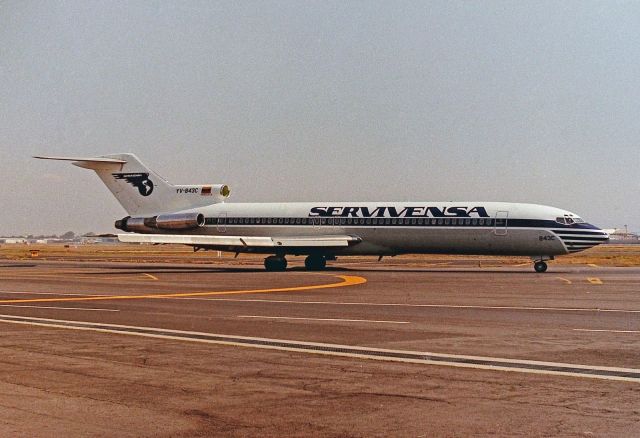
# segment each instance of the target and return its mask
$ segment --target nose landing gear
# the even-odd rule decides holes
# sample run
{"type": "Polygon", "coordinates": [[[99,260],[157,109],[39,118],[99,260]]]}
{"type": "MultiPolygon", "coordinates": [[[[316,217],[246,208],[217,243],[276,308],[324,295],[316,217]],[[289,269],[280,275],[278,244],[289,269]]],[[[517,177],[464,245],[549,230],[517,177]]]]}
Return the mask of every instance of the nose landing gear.
{"type": "Polygon", "coordinates": [[[546,262],[544,261],[537,261],[536,263],[535,261],[534,267],[535,271],[539,273],[542,273],[546,271],[548,267],[546,262]]]}
{"type": "Polygon", "coordinates": [[[534,262],[534,270],[538,273],[542,273],[546,272],[548,267],[546,261],[549,260],[553,260],[555,256],[532,256],[531,258],[534,262]]]}

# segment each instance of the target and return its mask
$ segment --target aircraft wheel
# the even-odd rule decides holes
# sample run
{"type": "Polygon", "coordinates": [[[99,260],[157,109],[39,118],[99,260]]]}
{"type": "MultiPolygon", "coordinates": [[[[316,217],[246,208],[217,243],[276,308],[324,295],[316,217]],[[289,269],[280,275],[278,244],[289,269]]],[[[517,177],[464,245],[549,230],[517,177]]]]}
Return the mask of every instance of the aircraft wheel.
{"type": "Polygon", "coordinates": [[[287,261],[285,257],[275,256],[270,256],[264,259],[264,265],[266,270],[272,272],[278,272],[285,271],[287,265],[287,261]]]}
{"type": "Polygon", "coordinates": [[[325,269],[326,265],[326,257],[319,255],[309,255],[305,260],[305,266],[307,270],[312,271],[317,271],[325,269]]]}
{"type": "Polygon", "coordinates": [[[534,264],[534,268],[536,272],[540,273],[544,273],[547,269],[547,263],[543,261],[538,261],[534,264]]]}

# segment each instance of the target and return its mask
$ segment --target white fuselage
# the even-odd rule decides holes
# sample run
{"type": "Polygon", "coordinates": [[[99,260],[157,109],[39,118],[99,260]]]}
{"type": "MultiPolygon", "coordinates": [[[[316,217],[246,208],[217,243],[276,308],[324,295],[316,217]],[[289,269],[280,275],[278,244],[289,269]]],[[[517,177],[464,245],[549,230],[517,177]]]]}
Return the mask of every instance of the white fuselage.
{"type": "MultiPolygon", "coordinates": [[[[325,202],[303,203],[220,203],[184,211],[203,213],[206,219],[206,226],[183,234],[243,236],[300,236],[351,235],[361,239],[360,243],[342,249],[332,250],[330,255],[345,254],[356,255],[389,255],[410,253],[525,255],[535,257],[549,257],[580,251],[607,241],[608,235],[595,226],[585,223],[573,213],[553,207],[531,204],[468,201],[466,202],[325,202]],[[563,218],[572,218],[563,224],[563,218]]],[[[283,252],[291,254],[309,254],[319,251],[309,248],[283,252]]]]}

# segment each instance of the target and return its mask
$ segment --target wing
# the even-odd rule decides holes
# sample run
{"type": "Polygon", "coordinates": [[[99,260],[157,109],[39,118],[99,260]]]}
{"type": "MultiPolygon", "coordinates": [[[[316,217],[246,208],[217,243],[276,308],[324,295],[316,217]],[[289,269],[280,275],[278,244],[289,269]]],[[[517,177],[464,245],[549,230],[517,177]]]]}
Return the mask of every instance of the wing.
{"type": "Polygon", "coordinates": [[[347,235],[301,236],[280,236],[276,237],[260,236],[222,236],[200,235],[132,234],[117,234],[119,241],[126,243],[182,244],[207,248],[231,251],[246,252],[254,250],[268,252],[272,249],[275,253],[276,248],[283,249],[300,250],[318,248],[343,248],[362,242],[359,237],[347,235]]]}

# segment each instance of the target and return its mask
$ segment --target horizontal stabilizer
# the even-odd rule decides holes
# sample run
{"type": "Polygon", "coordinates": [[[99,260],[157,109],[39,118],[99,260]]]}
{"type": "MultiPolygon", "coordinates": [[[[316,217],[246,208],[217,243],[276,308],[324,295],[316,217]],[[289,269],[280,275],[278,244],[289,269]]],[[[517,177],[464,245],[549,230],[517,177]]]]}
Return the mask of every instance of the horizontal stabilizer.
{"type": "Polygon", "coordinates": [[[346,247],[352,244],[360,242],[360,238],[352,236],[313,236],[271,237],[241,236],[184,235],[142,234],[117,234],[119,241],[126,243],[183,244],[201,246],[224,247],[264,248],[273,247],[291,248],[314,247],[346,247]]]}
{"type": "Polygon", "coordinates": [[[32,158],[50,160],[75,161],[80,161],[102,163],[106,163],[123,164],[127,161],[115,159],[95,157],[91,158],[83,157],[65,157],[43,156],[35,156],[32,158]]]}
{"type": "Polygon", "coordinates": [[[96,170],[105,169],[109,169],[115,167],[121,168],[128,161],[113,158],[95,157],[64,157],[42,156],[35,156],[32,158],[50,160],[71,161],[73,165],[83,168],[96,170]]]}

